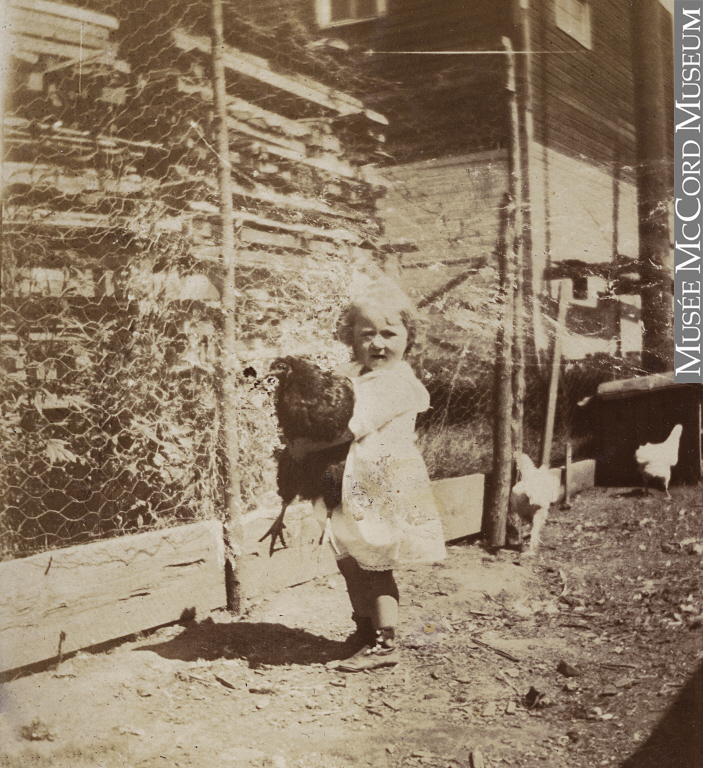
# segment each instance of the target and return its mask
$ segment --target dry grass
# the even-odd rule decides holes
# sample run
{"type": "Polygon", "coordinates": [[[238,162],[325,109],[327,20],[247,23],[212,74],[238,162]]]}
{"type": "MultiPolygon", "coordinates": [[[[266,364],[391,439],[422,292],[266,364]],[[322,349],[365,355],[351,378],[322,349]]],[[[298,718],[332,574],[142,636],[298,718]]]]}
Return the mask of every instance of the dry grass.
{"type": "Polygon", "coordinates": [[[477,473],[486,473],[490,471],[492,458],[492,430],[490,418],[468,423],[447,425],[440,423],[430,425],[418,432],[418,446],[423,456],[431,479],[435,480],[477,473]]]}

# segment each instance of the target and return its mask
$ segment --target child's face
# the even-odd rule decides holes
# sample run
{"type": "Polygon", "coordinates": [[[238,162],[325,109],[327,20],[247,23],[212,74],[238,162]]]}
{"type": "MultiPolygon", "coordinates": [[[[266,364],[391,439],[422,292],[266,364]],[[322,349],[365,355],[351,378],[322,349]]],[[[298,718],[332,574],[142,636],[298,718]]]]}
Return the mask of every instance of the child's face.
{"type": "Polygon", "coordinates": [[[356,319],[353,332],[353,348],[355,359],[362,363],[363,367],[370,370],[377,370],[390,368],[402,359],[406,349],[408,340],[408,331],[399,318],[397,323],[387,319],[381,311],[368,308],[361,311],[356,319]]]}

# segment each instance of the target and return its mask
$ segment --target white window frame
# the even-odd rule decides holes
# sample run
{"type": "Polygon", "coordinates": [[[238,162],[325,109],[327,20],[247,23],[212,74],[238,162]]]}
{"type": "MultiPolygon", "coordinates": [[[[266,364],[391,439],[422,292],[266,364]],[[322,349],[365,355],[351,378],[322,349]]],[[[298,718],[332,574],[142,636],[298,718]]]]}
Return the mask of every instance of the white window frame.
{"type": "Polygon", "coordinates": [[[315,0],[315,9],[317,25],[322,28],[336,27],[366,21],[384,16],[387,12],[387,0],[375,0],[376,10],[375,14],[369,17],[344,19],[336,21],[332,21],[331,16],[331,0],[315,0]]]}
{"type": "Polygon", "coordinates": [[[592,45],[591,4],[590,0],[555,0],[555,14],[556,26],[582,45],[591,51],[592,45]],[[583,10],[583,17],[581,21],[578,20],[577,15],[569,10],[579,5],[583,10]]]}

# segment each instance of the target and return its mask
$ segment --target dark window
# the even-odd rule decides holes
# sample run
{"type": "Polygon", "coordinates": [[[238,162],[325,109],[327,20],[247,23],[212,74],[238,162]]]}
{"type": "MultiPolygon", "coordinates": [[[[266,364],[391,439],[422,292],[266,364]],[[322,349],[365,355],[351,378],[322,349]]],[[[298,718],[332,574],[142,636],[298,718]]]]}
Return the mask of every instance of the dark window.
{"type": "Polygon", "coordinates": [[[572,297],[576,300],[586,300],[589,298],[588,291],[588,277],[577,277],[573,278],[572,287],[572,297]]]}
{"type": "Polygon", "coordinates": [[[386,10],[386,0],[316,0],[318,22],[321,26],[369,19],[384,15],[386,10]]]}

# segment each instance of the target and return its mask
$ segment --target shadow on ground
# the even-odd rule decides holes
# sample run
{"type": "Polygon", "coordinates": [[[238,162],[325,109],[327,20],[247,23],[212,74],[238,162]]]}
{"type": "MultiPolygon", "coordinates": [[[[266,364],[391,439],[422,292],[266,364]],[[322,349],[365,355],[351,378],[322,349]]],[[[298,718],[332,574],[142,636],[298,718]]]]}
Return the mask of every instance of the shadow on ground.
{"type": "Polygon", "coordinates": [[[649,737],[635,753],[622,764],[621,768],[703,768],[703,662],[698,667],[677,698],[656,726],[649,737]]]}
{"type": "Polygon", "coordinates": [[[292,628],[280,624],[239,622],[230,624],[219,624],[209,618],[199,622],[192,622],[176,637],[165,642],[141,646],[138,650],[155,652],[164,658],[185,661],[227,659],[246,659],[252,667],[260,665],[308,665],[346,658],[350,655],[350,647],[344,642],[330,640],[322,636],[312,634],[302,629],[292,628]]]}

